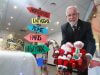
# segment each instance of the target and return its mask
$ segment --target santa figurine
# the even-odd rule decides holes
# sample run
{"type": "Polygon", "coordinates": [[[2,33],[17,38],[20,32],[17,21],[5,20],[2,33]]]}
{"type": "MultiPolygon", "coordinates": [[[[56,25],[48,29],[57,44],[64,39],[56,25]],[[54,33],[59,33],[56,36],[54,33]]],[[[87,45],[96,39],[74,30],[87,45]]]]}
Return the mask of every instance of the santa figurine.
{"type": "Polygon", "coordinates": [[[84,45],[84,43],[80,41],[76,41],[74,44],[74,48],[72,50],[73,57],[72,58],[70,61],[70,66],[71,66],[73,70],[78,71],[76,70],[81,70],[82,68],[83,61],[82,56],[83,58],[86,54],[86,50],[83,49],[84,45]]]}
{"type": "Polygon", "coordinates": [[[57,69],[60,70],[64,71],[68,69],[69,62],[72,56],[70,55],[65,56],[67,55],[62,55],[64,56],[59,56],[58,59],[57,69]]]}
{"type": "Polygon", "coordinates": [[[65,43],[67,44],[62,45],[60,50],[59,50],[58,63],[57,65],[59,66],[57,66],[58,70],[67,70],[68,68],[69,62],[72,57],[71,51],[73,47],[73,45],[69,42],[65,43]]]}
{"type": "Polygon", "coordinates": [[[58,58],[59,56],[63,56],[65,52],[63,49],[59,48],[59,49],[54,51],[53,56],[54,60],[54,64],[56,64],[57,66],[58,62],[58,58]]]}

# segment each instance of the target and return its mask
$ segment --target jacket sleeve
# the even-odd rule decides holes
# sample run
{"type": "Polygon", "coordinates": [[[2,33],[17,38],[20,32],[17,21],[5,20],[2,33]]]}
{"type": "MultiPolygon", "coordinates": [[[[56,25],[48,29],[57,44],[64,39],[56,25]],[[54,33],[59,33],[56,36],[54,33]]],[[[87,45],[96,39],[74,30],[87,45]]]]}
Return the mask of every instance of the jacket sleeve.
{"type": "Polygon", "coordinates": [[[67,36],[66,29],[65,25],[62,25],[61,28],[62,38],[61,45],[65,44],[68,40],[66,36],[67,36]]]}
{"type": "Polygon", "coordinates": [[[91,24],[89,22],[87,25],[87,29],[85,41],[84,41],[87,52],[93,55],[94,55],[96,48],[95,44],[95,40],[94,40],[92,31],[91,24]]]}

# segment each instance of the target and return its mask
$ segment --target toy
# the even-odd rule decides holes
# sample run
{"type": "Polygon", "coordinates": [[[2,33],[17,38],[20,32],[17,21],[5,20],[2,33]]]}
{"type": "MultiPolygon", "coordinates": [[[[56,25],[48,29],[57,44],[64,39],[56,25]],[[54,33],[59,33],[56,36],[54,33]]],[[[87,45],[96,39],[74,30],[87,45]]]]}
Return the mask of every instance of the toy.
{"type": "Polygon", "coordinates": [[[55,56],[54,57],[56,62],[57,68],[58,70],[65,71],[69,70],[74,71],[81,71],[83,67],[83,62],[84,60],[83,59],[86,55],[87,54],[85,49],[83,49],[84,45],[84,43],[80,41],[77,41],[73,43],[73,44],[69,42],[68,42],[65,44],[61,46],[62,47],[57,50],[55,50],[54,54],[55,56]]]}
{"type": "Polygon", "coordinates": [[[55,51],[55,53],[56,57],[55,55],[56,59],[57,63],[58,61],[57,65],[57,69],[60,70],[67,70],[69,68],[67,67],[69,64],[69,62],[72,57],[71,50],[73,47],[73,45],[69,42],[63,45],[62,46],[60,49],[55,51]]]}
{"type": "Polygon", "coordinates": [[[86,50],[82,49],[84,47],[84,43],[83,43],[80,41],[76,41],[74,44],[74,48],[72,50],[73,57],[72,58],[70,61],[70,67],[73,69],[71,70],[78,71],[82,70],[83,64],[83,56],[84,58],[86,54],[86,50]]]}

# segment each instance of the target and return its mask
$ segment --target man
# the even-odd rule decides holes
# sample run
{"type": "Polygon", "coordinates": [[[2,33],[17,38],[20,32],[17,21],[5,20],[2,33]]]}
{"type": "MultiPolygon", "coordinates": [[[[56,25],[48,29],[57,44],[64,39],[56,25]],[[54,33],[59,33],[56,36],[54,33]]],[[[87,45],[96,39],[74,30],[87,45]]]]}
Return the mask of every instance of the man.
{"type": "MultiPolygon", "coordinates": [[[[66,11],[67,23],[65,23],[65,24],[61,26],[62,38],[61,45],[65,44],[66,42],[70,42],[74,43],[76,41],[82,41],[84,44],[84,50],[85,48],[88,54],[86,57],[87,58],[87,62],[88,64],[94,54],[96,48],[95,43],[95,41],[93,37],[91,26],[92,25],[88,22],[83,21],[79,19],[79,12],[76,6],[70,6],[68,7],[67,7],[66,11]]],[[[80,72],[79,75],[88,75],[88,65],[85,70],[82,71],[84,72],[80,72]]]]}

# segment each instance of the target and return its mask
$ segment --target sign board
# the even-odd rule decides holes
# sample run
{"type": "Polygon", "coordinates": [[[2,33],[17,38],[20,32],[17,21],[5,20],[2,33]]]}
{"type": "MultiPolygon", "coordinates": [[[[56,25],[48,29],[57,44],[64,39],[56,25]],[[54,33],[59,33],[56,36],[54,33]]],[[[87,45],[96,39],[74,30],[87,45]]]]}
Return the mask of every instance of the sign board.
{"type": "Polygon", "coordinates": [[[39,18],[32,18],[32,24],[49,24],[49,19],[41,18],[43,19],[39,18]]]}
{"type": "Polygon", "coordinates": [[[38,9],[34,7],[27,7],[27,8],[29,12],[34,14],[38,16],[47,17],[45,18],[50,18],[50,12],[45,11],[40,9],[38,9]]]}
{"type": "Polygon", "coordinates": [[[25,44],[24,50],[27,52],[31,52],[33,54],[39,54],[46,53],[50,50],[47,46],[42,44],[38,45],[29,44],[25,44]]]}
{"type": "Polygon", "coordinates": [[[46,28],[41,27],[36,25],[31,24],[27,26],[27,29],[33,32],[39,33],[46,34],[48,33],[48,29],[46,28]]]}
{"type": "Polygon", "coordinates": [[[29,33],[31,34],[29,34],[24,37],[27,41],[32,42],[33,42],[46,43],[47,41],[47,35],[37,34],[29,33]]]}

